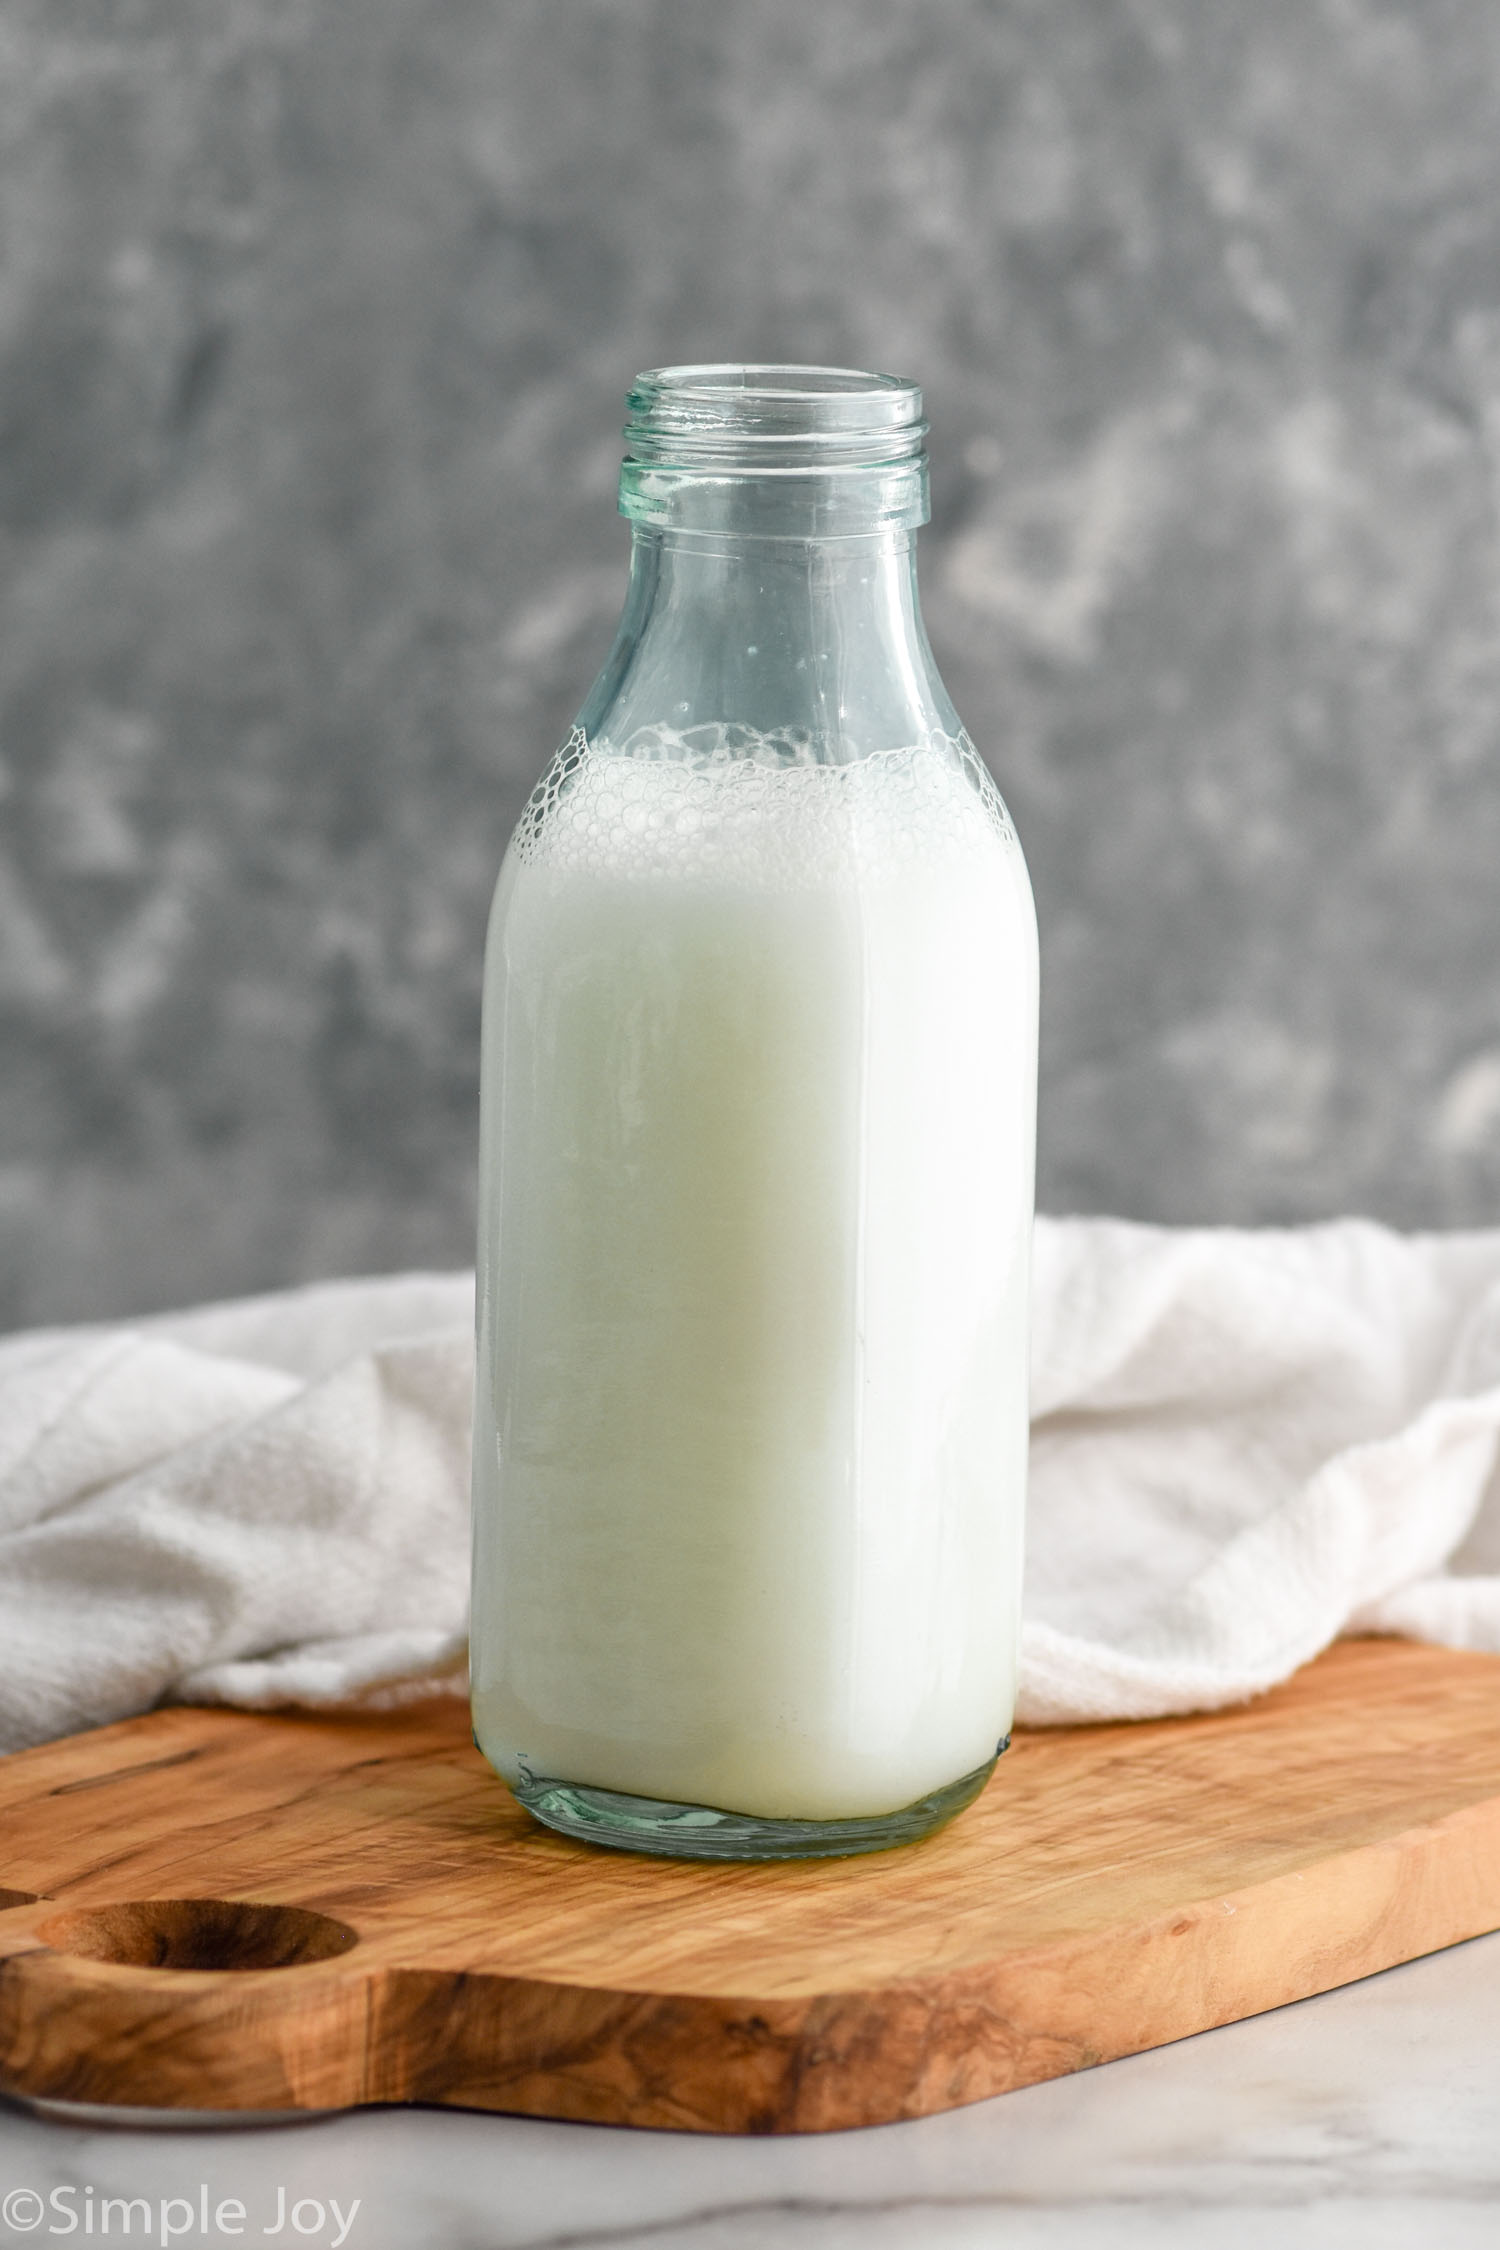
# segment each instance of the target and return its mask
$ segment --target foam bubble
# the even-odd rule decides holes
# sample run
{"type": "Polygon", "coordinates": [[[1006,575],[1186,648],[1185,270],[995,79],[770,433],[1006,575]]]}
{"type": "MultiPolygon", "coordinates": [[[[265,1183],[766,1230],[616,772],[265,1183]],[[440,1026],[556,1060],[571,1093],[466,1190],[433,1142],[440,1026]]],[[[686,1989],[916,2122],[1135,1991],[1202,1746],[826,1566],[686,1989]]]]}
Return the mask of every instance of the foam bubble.
{"type": "Polygon", "coordinates": [[[536,787],[518,823],[512,850],[522,863],[563,871],[646,877],[708,878],[774,889],[877,877],[907,866],[966,861],[1015,845],[1014,832],[996,788],[967,738],[942,737],[840,763],[826,763],[809,735],[717,725],[682,731],[654,726],[618,748],[574,731],[536,787]]]}

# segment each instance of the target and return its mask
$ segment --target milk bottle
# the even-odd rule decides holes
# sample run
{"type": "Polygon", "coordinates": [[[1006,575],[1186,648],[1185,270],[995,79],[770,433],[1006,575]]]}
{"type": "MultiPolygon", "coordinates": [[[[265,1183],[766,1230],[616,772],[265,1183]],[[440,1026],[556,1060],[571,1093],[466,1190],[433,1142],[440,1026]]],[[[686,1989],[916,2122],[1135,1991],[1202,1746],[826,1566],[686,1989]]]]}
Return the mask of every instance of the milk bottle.
{"type": "Polygon", "coordinates": [[[551,1826],[637,1849],[733,1858],[868,1850],[925,1832],[978,1791],[1008,1733],[1014,1696],[1026,1441],[1026,1304],[1036,1056],[1036,932],[1024,864],[1006,813],[937,682],[916,609],[911,533],[926,511],[920,394],[895,380],[828,370],[682,369],[640,379],[621,498],[636,527],[631,593],[611,661],[511,840],[492,916],[485,977],[472,1675],[476,1740],[524,1803],[551,1826]]]}

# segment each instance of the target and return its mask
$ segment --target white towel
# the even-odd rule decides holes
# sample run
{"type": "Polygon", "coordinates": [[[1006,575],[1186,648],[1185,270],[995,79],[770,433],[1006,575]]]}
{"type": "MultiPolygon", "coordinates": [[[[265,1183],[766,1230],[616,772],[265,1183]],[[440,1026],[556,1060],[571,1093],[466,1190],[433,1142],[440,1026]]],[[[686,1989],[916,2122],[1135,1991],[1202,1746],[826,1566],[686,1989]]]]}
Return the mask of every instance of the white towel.
{"type": "MultiPolygon", "coordinates": [[[[1500,1234],[1404,1238],[1357,1220],[1296,1231],[1164,1230],[1104,1220],[1037,1222],[1032,1481],[1021,1717],[1039,1724],[1221,1707],[1270,1686],[1346,1630],[1399,1633],[1500,1651],[1500,1234]]],[[[15,1748],[172,1700],[331,1706],[394,1701],[461,1685],[465,1625],[472,1284],[468,1276],[417,1276],[333,1284],[119,1326],[43,1331],[0,1340],[0,1748],[15,1748]]]]}

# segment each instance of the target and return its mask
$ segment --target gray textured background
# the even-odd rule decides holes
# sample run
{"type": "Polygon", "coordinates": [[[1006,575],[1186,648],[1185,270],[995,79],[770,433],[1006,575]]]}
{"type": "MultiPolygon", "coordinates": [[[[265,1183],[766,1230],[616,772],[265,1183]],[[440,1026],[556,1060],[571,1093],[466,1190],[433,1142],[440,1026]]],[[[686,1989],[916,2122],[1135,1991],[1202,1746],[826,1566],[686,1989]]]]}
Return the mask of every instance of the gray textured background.
{"type": "Polygon", "coordinates": [[[923,551],[929,626],[951,689],[1012,803],[1035,874],[1044,940],[1043,1202],[1179,1220],[1297,1219],[1356,1207],[1414,1225],[1500,1217],[1500,8],[1485,0],[167,0],[0,0],[0,1322],[105,1313],[331,1272],[469,1257],[482,915],[509,823],[600,658],[621,593],[626,535],[611,510],[622,390],[637,367],[679,358],[789,357],[894,367],[926,382],[934,428],[935,518],[923,551]]]}

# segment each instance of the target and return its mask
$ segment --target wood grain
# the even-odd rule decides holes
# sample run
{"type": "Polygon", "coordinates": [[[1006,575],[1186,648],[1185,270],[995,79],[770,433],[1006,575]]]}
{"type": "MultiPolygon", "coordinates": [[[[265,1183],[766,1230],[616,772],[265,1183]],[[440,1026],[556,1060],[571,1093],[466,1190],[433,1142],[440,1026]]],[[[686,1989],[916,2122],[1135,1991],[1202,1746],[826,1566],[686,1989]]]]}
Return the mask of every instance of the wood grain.
{"type": "Polygon", "coordinates": [[[463,1707],[441,1703],[374,1720],[170,1710],[0,1761],[0,2089],[29,2098],[138,2106],[281,2110],[416,2100],[569,2118],[729,2132],[813,2131],[923,2115],[1237,2019],[1500,1926],[1500,1659],[1376,1641],[1341,1644],[1279,1691],[1242,1710],[1184,1720],[1021,1734],[976,1806],[931,1840],[864,1860],[717,1867],[609,1854],[540,1830],[516,1805],[470,1746],[463,1707]]]}

